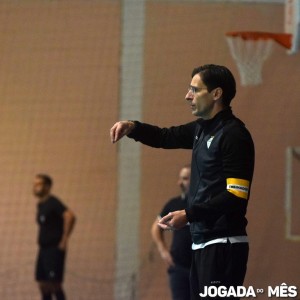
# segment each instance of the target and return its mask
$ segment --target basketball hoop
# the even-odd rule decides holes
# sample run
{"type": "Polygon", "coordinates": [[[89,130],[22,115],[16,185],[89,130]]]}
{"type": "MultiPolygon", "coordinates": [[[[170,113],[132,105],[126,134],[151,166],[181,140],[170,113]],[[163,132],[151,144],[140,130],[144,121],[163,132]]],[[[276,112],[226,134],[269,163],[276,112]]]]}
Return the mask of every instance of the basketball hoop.
{"type": "Polygon", "coordinates": [[[233,58],[237,64],[241,79],[241,85],[245,86],[252,85],[259,85],[262,81],[262,66],[264,62],[271,54],[273,42],[275,42],[288,49],[290,49],[292,45],[292,35],[285,33],[280,34],[264,32],[230,32],[226,34],[226,39],[233,58]]]}

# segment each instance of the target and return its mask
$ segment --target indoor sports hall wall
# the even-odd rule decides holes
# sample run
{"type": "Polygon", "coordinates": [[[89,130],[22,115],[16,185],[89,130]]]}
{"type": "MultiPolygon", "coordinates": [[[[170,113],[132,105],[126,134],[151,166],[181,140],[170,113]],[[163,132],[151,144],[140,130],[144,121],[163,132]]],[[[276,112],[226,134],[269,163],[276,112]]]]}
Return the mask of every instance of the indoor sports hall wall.
{"type": "Polygon", "coordinates": [[[0,300],[26,299],[30,300],[39,299],[39,293],[33,279],[37,233],[35,221],[36,201],[32,195],[32,185],[34,174],[41,172],[49,173],[54,179],[54,192],[77,214],[77,223],[69,247],[66,281],[66,288],[69,299],[101,299],[99,295],[104,295],[103,299],[113,299],[113,294],[115,247],[114,240],[116,201],[116,149],[109,144],[108,129],[118,116],[118,85],[120,18],[120,8],[118,4],[95,1],[29,1],[0,1],[0,8],[0,132],[1,187],[0,192],[0,234],[2,242],[0,249],[0,300]]]}
{"type": "MultiPolygon", "coordinates": [[[[119,117],[123,98],[120,80],[122,65],[121,55],[123,50],[122,34],[124,18],[123,1],[111,0],[19,0],[9,1],[1,0],[0,5],[0,175],[0,235],[2,242],[0,249],[0,300],[37,300],[39,295],[33,279],[37,231],[35,219],[36,202],[31,193],[33,176],[40,172],[47,172],[55,178],[54,193],[63,199],[76,213],[78,221],[69,246],[65,287],[70,299],[95,300],[128,299],[132,300],[170,299],[165,268],[150,238],[150,226],[166,201],[179,192],[176,184],[179,168],[190,161],[190,152],[182,150],[171,151],[152,149],[136,144],[132,148],[141,149],[139,185],[127,187],[140,195],[139,207],[128,204],[127,214],[138,218],[136,231],[130,233],[124,225],[124,245],[130,235],[138,234],[138,254],[135,259],[138,266],[133,283],[120,296],[115,293],[118,247],[117,215],[119,200],[119,185],[126,173],[120,173],[118,159],[125,146],[112,145],[109,140],[109,129],[119,117]]],[[[279,32],[283,29],[283,4],[209,1],[150,1],[145,2],[143,36],[139,37],[143,47],[143,61],[138,59],[131,64],[133,69],[138,65],[142,67],[142,121],[164,126],[176,125],[193,120],[184,98],[193,68],[206,62],[227,65],[236,76],[238,87],[237,95],[232,104],[235,114],[243,120],[251,132],[256,146],[256,167],[248,214],[251,249],[245,286],[265,288],[283,283],[300,286],[299,275],[300,241],[286,239],[285,201],[286,147],[300,145],[299,125],[300,105],[299,99],[300,53],[289,57],[281,47],[275,46],[272,55],[263,66],[263,85],[241,88],[237,69],[226,44],[224,32],[236,30],[255,30],[279,32]]],[[[300,235],[297,200],[300,161],[294,158],[292,235],[300,235]]],[[[258,299],[267,299],[265,294],[258,299]]]]}

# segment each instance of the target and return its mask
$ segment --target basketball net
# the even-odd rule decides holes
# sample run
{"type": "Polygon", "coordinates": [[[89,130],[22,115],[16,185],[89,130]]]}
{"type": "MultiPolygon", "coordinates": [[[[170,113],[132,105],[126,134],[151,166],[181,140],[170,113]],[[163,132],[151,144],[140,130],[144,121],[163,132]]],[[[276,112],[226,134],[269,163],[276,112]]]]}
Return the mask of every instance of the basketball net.
{"type": "Polygon", "coordinates": [[[241,80],[241,85],[245,86],[262,84],[262,67],[264,62],[270,55],[272,51],[273,41],[288,49],[291,49],[292,39],[292,34],[280,34],[264,32],[230,32],[226,34],[226,38],[231,54],[237,65],[241,80]]]}

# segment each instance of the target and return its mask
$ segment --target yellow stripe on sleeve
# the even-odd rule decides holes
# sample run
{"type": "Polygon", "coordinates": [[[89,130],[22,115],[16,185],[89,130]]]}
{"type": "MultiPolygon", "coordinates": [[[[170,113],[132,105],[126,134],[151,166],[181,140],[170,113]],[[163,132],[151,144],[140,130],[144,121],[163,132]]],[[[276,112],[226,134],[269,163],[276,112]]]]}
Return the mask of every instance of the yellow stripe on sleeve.
{"type": "Polygon", "coordinates": [[[238,197],[245,199],[248,199],[248,195],[249,191],[250,182],[247,180],[235,178],[227,178],[227,190],[238,197]]]}

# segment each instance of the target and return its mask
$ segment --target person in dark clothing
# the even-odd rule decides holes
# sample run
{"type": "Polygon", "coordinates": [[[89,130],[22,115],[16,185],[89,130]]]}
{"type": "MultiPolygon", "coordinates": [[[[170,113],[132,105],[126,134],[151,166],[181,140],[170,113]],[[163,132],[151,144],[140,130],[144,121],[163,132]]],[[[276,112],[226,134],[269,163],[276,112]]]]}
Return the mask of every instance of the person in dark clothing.
{"type": "Polygon", "coordinates": [[[52,185],[52,180],[48,175],[42,174],[38,174],[35,178],[33,186],[33,193],[38,198],[37,213],[37,222],[39,226],[38,240],[39,248],[36,265],[36,270],[35,277],[39,285],[39,288],[42,296],[42,300],[51,300],[53,295],[58,300],[65,300],[66,298],[62,285],[63,280],[66,251],[69,238],[74,226],[75,220],[75,214],[69,209],[57,198],[50,194],[52,185]]]}
{"type": "MultiPolygon", "coordinates": [[[[245,217],[249,198],[254,169],[254,159],[255,155],[254,146],[251,136],[244,123],[233,115],[230,104],[236,93],[236,84],[233,76],[229,69],[223,66],[209,64],[195,68],[192,73],[192,79],[185,98],[191,109],[194,116],[199,117],[196,121],[184,125],[167,128],[163,128],[134,121],[125,121],[117,122],[111,129],[111,139],[113,144],[126,135],[130,138],[152,147],[170,149],[192,149],[192,164],[190,191],[187,209],[169,213],[158,222],[162,229],[179,229],[189,222],[193,241],[193,256],[190,281],[192,299],[199,299],[205,288],[212,286],[236,287],[242,285],[246,272],[249,250],[246,229],[247,221],[245,217]]],[[[202,298],[210,299],[209,295],[202,298]]]]}
{"type": "Polygon", "coordinates": [[[170,212],[185,209],[187,206],[187,196],[190,184],[190,176],[191,170],[190,166],[185,166],[179,171],[178,182],[177,183],[181,190],[181,195],[171,199],[166,203],[158,217],[154,222],[151,228],[151,232],[152,238],[156,245],[161,257],[166,263],[168,268],[169,282],[173,300],[190,300],[189,276],[191,263],[192,253],[191,245],[192,243],[189,226],[187,225],[180,229],[173,232],[173,236],[170,251],[167,246],[164,237],[164,232],[158,225],[159,220],[170,212]]]}

